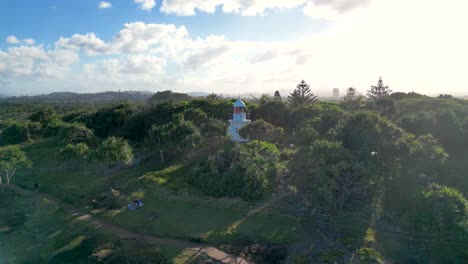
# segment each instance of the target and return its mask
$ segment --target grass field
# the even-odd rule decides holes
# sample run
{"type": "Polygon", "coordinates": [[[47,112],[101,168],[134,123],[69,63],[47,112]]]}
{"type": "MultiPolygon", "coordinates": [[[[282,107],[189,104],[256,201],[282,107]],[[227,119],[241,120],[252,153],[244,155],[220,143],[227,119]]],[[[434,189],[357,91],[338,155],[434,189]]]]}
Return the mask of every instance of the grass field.
{"type": "MultiPolygon", "coordinates": [[[[112,171],[115,187],[119,192],[119,201],[120,209],[110,210],[95,208],[91,205],[91,200],[98,199],[105,190],[105,176],[96,171],[96,165],[86,165],[77,161],[68,161],[60,159],[59,150],[65,145],[57,139],[52,138],[26,144],[22,147],[33,163],[33,167],[19,170],[12,182],[26,189],[33,189],[34,182],[38,182],[40,191],[52,195],[65,202],[87,211],[134,232],[150,233],[162,237],[190,240],[204,242],[216,245],[246,239],[284,245],[294,240],[296,233],[297,219],[260,213],[245,218],[245,209],[237,207],[218,207],[214,205],[202,205],[189,201],[170,200],[157,194],[158,190],[164,190],[179,194],[189,192],[193,195],[198,195],[197,190],[191,190],[184,177],[189,177],[194,160],[175,161],[171,164],[161,164],[157,161],[147,161],[131,168],[124,168],[112,171]],[[126,202],[138,197],[146,203],[144,207],[136,211],[129,211],[125,209],[126,202]]],[[[168,249],[163,249],[170,258],[177,262],[187,258],[187,254],[180,250],[168,249]]],[[[73,243],[83,242],[79,236],[70,236],[70,242],[79,239],[73,243]]],[[[55,253],[49,250],[44,256],[55,253]]],[[[53,216],[57,213],[48,212],[53,216]]]]}
{"type": "Polygon", "coordinates": [[[142,245],[134,241],[120,241],[113,236],[97,229],[92,228],[70,215],[53,201],[29,196],[21,196],[8,189],[0,189],[0,263],[119,263],[136,260],[144,255],[147,260],[153,260],[157,263],[167,258],[169,263],[174,259],[181,259],[185,257],[180,249],[166,247],[161,249],[142,245]]]}

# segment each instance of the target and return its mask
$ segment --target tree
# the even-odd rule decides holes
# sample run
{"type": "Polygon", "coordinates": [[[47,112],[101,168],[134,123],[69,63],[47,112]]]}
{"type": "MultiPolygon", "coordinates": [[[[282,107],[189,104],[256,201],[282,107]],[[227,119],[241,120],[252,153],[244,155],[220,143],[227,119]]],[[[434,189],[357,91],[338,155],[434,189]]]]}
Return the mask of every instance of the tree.
{"type": "Polygon", "coordinates": [[[85,143],[89,141],[92,137],[93,135],[92,131],[83,124],[77,123],[73,123],[69,124],[66,124],[60,129],[59,134],[62,139],[67,143],[74,143],[72,144],[81,143],[85,143]]]}
{"type": "Polygon", "coordinates": [[[131,115],[133,111],[132,107],[127,104],[121,104],[117,105],[113,105],[99,109],[97,112],[83,116],[75,121],[83,123],[89,128],[93,130],[95,135],[104,138],[113,135],[117,134],[122,127],[127,121],[131,115]]]}
{"type": "Polygon", "coordinates": [[[147,137],[147,141],[148,145],[151,150],[157,149],[159,153],[162,161],[164,160],[166,151],[167,153],[169,149],[174,149],[180,152],[190,147],[195,147],[202,139],[200,131],[192,122],[183,120],[179,115],[174,121],[167,124],[153,126],[149,131],[147,137]]]}
{"type": "Polygon", "coordinates": [[[357,110],[363,105],[363,96],[359,95],[356,89],[352,87],[349,87],[346,91],[346,93],[341,102],[341,103],[345,109],[350,111],[357,110]]]}
{"type": "Polygon", "coordinates": [[[364,167],[348,149],[344,148],[341,142],[322,140],[317,140],[311,146],[309,152],[309,159],[315,162],[316,166],[311,174],[314,178],[312,187],[313,195],[319,200],[323,200],[324,205],[328,205],[332,211],[338,213],[342,212],[352,199],[354,197],[366,195],[368,187],[372,181],[366,174],[373,175],[364,170],[364,167]]]}
{"type": "Polygon", "coordinates": [[[85,161],[89,152],[89,149],[87,145],[83,143],[79,143],[77,144],[68,144],[63,148],[60,151],[60,155],[65,159],[77,158],[81,161],[82,169],[82,173],[84,176],[85,170],[85,161]]]}
{"type": "Polygon", "coordinates": [[[185,110],[184,114],[184,118],[185,120],[193,122],[194,124],[198,124],[201,125],[201,124],[206,122],[208,118],[206,113],[201,110],[202,109],[196,108],[189,108],[185,110]]]}
{"type": "MultiPolygon", "coordinates": [[[[26,167],[31,167],[31,161],[27,157],[25,153],[18,146],[14,145],[15,146],[0,147],[0,170],[6,177],[7,184],[10,184],[11,180],[15,174],[17,168],[26,167]]],[[[2,184],[2,175],[0,175],[0,184],[2,184]]]]}
{"type": "Polygon", "coordinates": [[[191,101],[193,98],[187,94],[174,92],[168,90],[166,91],[162,91],[158,92],[151,97],[148,101],[149,103],[154,105],[157,104],[166,102],[175,103],[185,101],[191,101]]]}
{"type": "Polygon", "coordinates": [[[280,138],[283,133],[283,129],[275,126],[260,119],[253,122],[247,125],[239,130],[239,134],[242,138],[246,138],[250,140],[274,141],[276,141],[280,138]]]}
{"type": "Polygon", "coordinates": [[[206,99],[210,101],[216,101],[222,99],[222,96],[219,95],[215,93],[210,93],[210,94],[206,96],[206,99]]]}
{"type": "Polygon", "coordinates": [[[346,93],[344,97],[343,96],[343,100],[355,100],[357,97],[358,96],[357,89],[352,87],[349,87],[346,91],[346,93]]]}
{"type": "Polygon", "coordinates": [[[122,138],[114,137],[109,137],[103,141],[90,157],[92,161],[93,160],[100,162],[107,167],[107,184],[108,194],[113,198],[113,184],[111,175],[110,170],[116,162],[123,162],[128,163],[133,160],[133,154],[132,149],[126,140],[122,138]]]}
{"type": "Polygon", "coordinates": [[[29,141],[31,140],[31,137],[28,125],[25,123],[16,123],[12,125],[1,131],[0,138],[0,144],[4,145],[17,144],[29,141]]]}
{"type": "Polygon", "coordinates": [[[287,107],[285,103],[279,100],[270,100],[265,103],[260,105],[252,111],[252,115],[257,119],[262,119],[269,123],[273,124],[273,125],[281,127],[285,127],[288,122],[289,112],[287,107]]]}
{"type": "Polygon", "coordinates": [[[208,159],[203,161],[196,166],[193,176],[189,178],[189,183],[200,189],[205,193],[217,197],[227,196],[234,197],[241,197],[247,200],[254,200],[260,198],[276,179],[284,170],[284,165],[280,160],[280,153],[276,146],[270,143],[259,141],[252,141],[241,145],[227,140],[223,148],[210,156],[208,159]]]}
{"type": "Polygon", "coordinates": [[[282,98],[279,91],[275,91],[274,96],[273,94],[273,99],[277,101],[282,101],[282,98]]]}
{"type": "Polygon", "coordinates": [[[316,97],[311,91],[309,84],[307,84],[303,79],[297,86],[295,90],[288,96],[288,102],[291,106],[303,108],[305,105],[314,103],[317,101],[316,97]]]}
{"type": "Polygon", "coordinates": [[[372,101],[376,101],[383,98],[383,97],[390,96],[390,95],[392,92],[392,90],[390,90],[389,86],[385,86],[383,82],[382,77],[380,77],[378,82],[376,86],[371,86],[371,87],[370,91],[369,89],[367,95],[372,101]]]}
{"type": "Polygon", "coordinates": [[[80,143],[76,144],[68,144],[63,148],[60,151],[60,155],[61,153],[62,157],[67,158],[78,157],[86,155],[89,151],[89,149],[87,145],[83,143],[80,143]]]}
{"type": "Polygon", "coordinates": [[[418,248],[423,251],[422,255],[429,256],[436,263],[463,263],[468,257],[468,248],[465,246],[468,241],[468,201],[460,192],[455,189],[435,184],[432,184],[407,205],[407,219],[408,228],[418,233],[424,233],[433,235],[435,237],[426,241],[422,241],[418,248]]]}
{"type": "Polygon", "coordinates": [[[33,122],[37,122],[41,123],[44,127],[48,126],[52,121],[58,119],[58,115],[54,109],[50,107],[45,107],[32,114],[28,117],[29,120],[33,122]]]}

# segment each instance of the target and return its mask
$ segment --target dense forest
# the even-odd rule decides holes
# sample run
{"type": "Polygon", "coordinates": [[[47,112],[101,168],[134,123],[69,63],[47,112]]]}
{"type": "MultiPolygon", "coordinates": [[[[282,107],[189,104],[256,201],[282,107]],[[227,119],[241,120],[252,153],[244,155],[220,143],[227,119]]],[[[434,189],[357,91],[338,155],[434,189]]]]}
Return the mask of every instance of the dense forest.
{"type": "Polygon", "coordinates": [[[193,97],[168,91],[159,93],[141,103],[42,103],[3,100],[0,106],[0,166],[3,185],[12,180],[16,169],[24,172],[37,165],[30,161],[25,146],[50,139],[59,144],[59,155],[64,163],[73,160],[86,167],[100,163],[106,172],[100,190],[104,197],[101,207],[110,209],[119,207],[118,193],[123,187],[122,181],[111,178],[113,169],[120,166],[129,166],[136,171],[141,164],[157,163],[163,169],[180,160],[189,160],[190,164],[181,177],[169,184],[173,191],[185,191],[203,197],[238,199],[250,203],[276,201],[299,217],[301,228],[321,231],[325,235],[318,240],[316,233],[288,242],[285,260],[292,263],[464,263],[468,257],[468,101],[447,95],[431,97],[415,93],[394,92],[380,79],[364,96],[351,87],[339,102],[325,102],[317,100],[306,81],[301,81],[290,95],[277,93],[245,100],[252,122],[238,132],[250,142],[240,144],[232,141],[225,135],[234,100],[211,94],[205,97],[193,97]],[[306,222],[310,215],[321,215],[327,218],[326,230],[315,221],[306,222]],[[352,230],[353,225],[367,226],[361,231],[352,230]],[[396,237],[390,236],[385,228],[390,229],[396,237]]]}

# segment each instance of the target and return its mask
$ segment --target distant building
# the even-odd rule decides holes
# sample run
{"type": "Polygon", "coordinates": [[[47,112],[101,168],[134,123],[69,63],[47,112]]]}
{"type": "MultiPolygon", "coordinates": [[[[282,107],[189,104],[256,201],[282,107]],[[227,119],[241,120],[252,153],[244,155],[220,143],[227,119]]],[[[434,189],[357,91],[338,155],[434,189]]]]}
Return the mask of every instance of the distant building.
{"type": "Polygon", "coordinates": [[[238,132],[240,129],[250,123],[251,121],[248,117],[246,111],[246,106],[244,102],[239,97],[237,101],[234,104],[234,112],[232,115],[232,119],[229,120],[230,125],[228,129],[228,134],[232,139],[233,141],[240,142],[245,142],[248,140],[241,137],[238,132]]]}
{"type": "Polygon", "coordinates": [[[334,88],[333,91],[333,96],[336,100],[337,99],[340,97],[340,92],[338,88],[334,88]]]}

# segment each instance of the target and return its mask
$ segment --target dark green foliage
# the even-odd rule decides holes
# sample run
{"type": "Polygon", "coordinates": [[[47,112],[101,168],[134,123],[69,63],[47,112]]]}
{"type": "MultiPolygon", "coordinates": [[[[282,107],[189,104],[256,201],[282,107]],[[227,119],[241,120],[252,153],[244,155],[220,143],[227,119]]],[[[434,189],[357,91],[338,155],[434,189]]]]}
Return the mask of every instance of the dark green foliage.
{"type": "Polygon", "coordinates": [[[346,91],[346,93],[341,102],[341,104],[343,108],[349,111],[353,111],[362,109],[364,102],[364,97],[358,94],[357,90],[353,87],[349,87],[346,91]]]}
{"type": "Polygon", "coordinates": [[[42,136],[46,138],[50,137],[57,136],[62,128],[67,124],[58,119],[55,119],[48,123],[46,127],[43,127],[42,132],[42,136]]]}
{"type": "Polygon", "coordinates": [[[90,158],[94,160],[104,162],[109,169],[114,163],[121,162],[127,163],[132,161],[133,157],[133,153],[132,149],[126,140],[122,138],[114,137],[110,137],[105,139],[92,154],[90,158]]]}
{"type": "Polygon", "coordinates": [[[26,124],[28,128],[29,132],[29,133],[32,138],[37,137],[41,135],[43,126],[42,125],[41,123],[37,122],[26,121],[26,124]]]}
{"type": "Polygon", "coordinates": [[[317,100],[315,95],[311,92],[310,87],[303,79],[297,86],[295,90],[288,96],[288,103],[293,107],[298,107],[302,108],[306,105],[315,103],[317,100]]]}
{"type": "Polygon", "coordinates": [[[396,115],[396,110],[397,112],[395,101],[389,97],[384,97],[380,99],[378,99],[375,101],[375,105],[377,112],[381,115],[390,119],[394,116],[396,115]]]}
{"type": "Polygon", "coordinates": [[[68,144],[63,148],[60,151],[61,156],[66,159],[75,158],[84,158],[87,154],[89,151],[89,149],[87,145],[83,143],[79,143],[77,144],[68,144]]]}
{"type": "Polygon", "coordinates": [[[190,108],[184,111],[184,119],[198,125],[205,123],[208,117],[207,114],[200,109],[194,108],[190,108]]]}
{"type": "Polygon", "coordinates": [[[290,114],[286,104],[280,100],[269,100],[264,103],[260,105],[252,111],[252,119],[262,119],[269,123],[273,124],[274,126],[283,127],[287,126],[289,120],[288,119],[290,114]]]}
{"type": "Polygon", "coordinates": [[[310,119],[307,121],[302,123],[299,127],[296,134],[295,139],[296,144],[303,145],[309,145],[311,144],[320,137],[319,133],[315,130],[316,124],[320,122],[320,119],[316,118],[314,119],[310,119]]]}
{"type": "Polygon", "coordinates": [[[247,125],[239,130],[239,135],[244,138],[251,140],[259,140],[271,142],[277,142],[281,137],[283,133],[283,129],[279,127],[275,127],[275,126],[260,119],[253,122],[247,125]]]}
{"type": "Polygon", "coordinates": [[[44,108],[32,114],[28,117],[29,120],[34,122],[38,122],[40,123],[45,127],[54,120],[59,118],[58,114],[56,112],[53,108],[49,107],[44,107],[44,108]]]}
{"type": "Polygon", "coordinates": [[[282,99],[282,98],[279,91],[275,91],[274,96],[273,94],[273,99],[276,101],[281,101],[282,99]]]}
{"type": "Polygon", "coordinates": [[[26,123],[16,123],[1,131],[0,138],[0,144],[2,145],[6,145],[17,144],[29,141],[31,140],[31,136],[29,130],[28,124],[26,123]]]}
{"type": "Polygon", "coordinates": [[[204,138],[209,140],[214,138],[215,137],[222,137],[226,135],[227,127],[228,129],[228,124],[227,122],[212,118],[208,118],[201,126],[201,134],[204,138]]]}
{"type": "Polygon", "coordinates": [[[195,99],[197,100],[193,100],[190,104],[192,108],[197,108],[201,110],[207,114],[209,118],[210,117],[217,119],[223,120],[227,120],[229,119],[229,115],[232,114],[233,110],[233,102],[230,100],[225,99],[217,100],[213,101],[200,99],[195,99]]]}
{"type": "Polygon", "coordinates": [[[26,155],[26,153],[20,149],[16,144],[12,146],[0,147],[0,184],[2,184],[2,178],[5,177],[7,185],[9,184],[17,169],[23,167],[31,167],[31,162],[26,155]]]}
{"type": "Polygon", "coordinates": [[[93,130],[96,136],[105,138],[111,135],[116,135],[124,124],[126,123],[133,111],[132,107],[127,104],[122,104],[118,105],[114,105],[99,109],[96,113],[86,114],[74,119],[74,121],[80,122],[85,124],[89,128],[93,130]]]}
{"type": "Polygon", "coordinates": [[[185,101],[191,101],[193,98],[187,94],[174,92],[167,90],[168,91],[164,91],[158,92],[151,97],[148,101],[151,104],[156,104],[163,103],[167,102],[174,103],[185,101]]]}
{"type": "Polygon", "coordinates": [[[85,126],[85,125],[78,123],[69,123],[67,124],[66,124],[60,129],[59,134],[63,141],[67,143],[77,144],[78,143],[86,143],[90,141],[93,135],[92,131],[85,126]]]}
{"type": "Polygon", "coordinates": [[[222,98],[223,97],[219,95],[214,93],[210,93],[210,94],[206,96],[206,99],[210,101],[212,101],[221,100],[222,98]]]}
{"type": "Polygon", "coordinates": [[[189,178],[189,182],[207,194],[218,197],[225,196],[229,196],[234,197],[239,196],[247,200],[254,200],[263,196],[265,192],[282,172],[283,166],[279,159],[279,150],[273,145],[265,142],[255,141],[240,145],[227,141],[223,149],[212,155],[205,161],[201,162],[195,169],[194,175],[189,178]]]}
{"type": "Polygon", "coordinates": [[[146,136],[150,128],[155,125],[163,125],[173,121],[175,115],[182,113],[189,105],[184,104],[180,104],[162,103],[141,110],[132,114],[127,121],[120,130],[120,134],[124,137],[128,139],[135,140],[143,140],[146,136]]]}
{"type": "Polygon", "coordinates": [[[417,208],[417,210],[409,210],[407,213],[407,218],[406,222],[409,228],[416,232],[430,234],[435,238],[425,241],[421,241],[417,248],[422,256],[425,256],[426,260],[432,260],[438,263],[463,263],[468,257],[468,249],[466,245],[468,242],[468,202],[462,194],[454,189],[438,185],[431,185],[414,199],[415,201],[410,208],[417,208]]]}
{"type": "Polygon", "coordinates": [[[371,88],[372,89],[368,90],[367,97],[373,101],[376,101],[388,96],[392,93],[392,91],[389,87],[389,86],[384,85],[382,78],[381,76],[376,86],[371,86],[371,88]]]}
{"type": "Polygon", "coordinates": [[[315,163],[311,172],[312,182],[311,191],[316,201],[320,203],[327,210],[339,213],[349,206],[350,202],[357,199],[367,197],[369,190],[378,180],[374,177],[375,171],[372,171],[372,167],[360,160],[348,150],[344,148],[341,142],[321,140],[317,140],[312,145],[308,154],[308,158],[315,163]]]}
{"type": "Polygon", "coordinates": [[[165,157],[166,153],[173,154],[196,146],[202,139],[199,129],[189,121],[185,121],[180,117],[169,123],[161,125],[155,125],[149,130],[147,138],[146,138],[148,149],[153,152],[159,152],[162,161],[165,157]]]}

